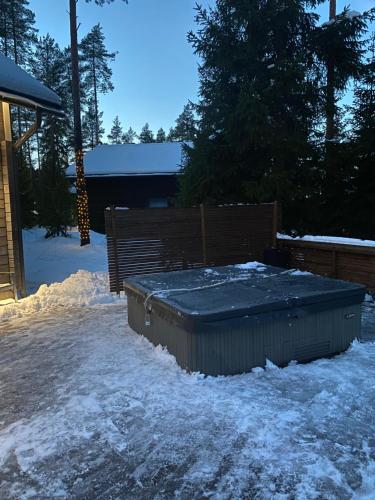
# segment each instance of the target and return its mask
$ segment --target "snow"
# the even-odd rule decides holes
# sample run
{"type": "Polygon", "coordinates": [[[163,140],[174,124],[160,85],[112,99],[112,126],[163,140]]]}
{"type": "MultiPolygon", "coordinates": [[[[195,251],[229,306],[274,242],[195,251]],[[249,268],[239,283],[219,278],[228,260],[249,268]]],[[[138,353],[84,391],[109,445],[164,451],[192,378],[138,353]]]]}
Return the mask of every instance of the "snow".
{"type": "Polygon", "coordinates": [[[57,94],[45,86],[4,55],[0,53],[0,97],[7,101],[9,99],[15,100],[21,104],[32,105],[42,109],[58,112],[61,112],[61,100],[57,94]]]}
{"type": "MultiPolygon", "coordinates": [[[[371,499],[375,490],[375,425],[374,414],[375,386],[375,304],[369,297],[363,308],[363,341],[353,343],[348,351],[331,359],[323,359],[307,364],[291,363],[281,370],[268,359],[265,369],[257,367],[251,373],[234,376],[208,377],[183,371],[163,347],[155,347],[128,327],[126,301],[109,294],[105,262],[105,238],[92,232],[93,247],[80,247],[76,233],[69,239],[44,240],[42,230],[26,232],[26,258],[30,266],[36,258],[39,266],[45,262],[49,270],[29,271],[33,284],[42,276],[49,283],[55,280],[58,273],[66,279],[60,283],[42,286],[36,294],[9,307],[0,308],[0,438],[0,498],[192,498],[235,499],[240,498],[371,499]]],[[[259,269],[260,263],[248,263],[246,268],[259,269]]]]}
{"type": "Polygon", "coordinates": [[[0,325],[0,378],[1,382],[0,429],[1,498],[215,498],[219,499],[240,498],[371,498],[375,487],[375,422],[373,416],[373,403],[375,396],[375,335],[374,308],[368,309],[364,324],[371,336],[365,343],[355,342],[347,352],[332,359],[323,359],[306,365],[294,364],[280,370],[268,361],[266,369],[259,368],[248,374],[214,378],[183,372],[165,349],[153,347],[147,340],[131,331],[127,324],[125,301],[117,304],[83,308],[72,306],[38,313],[0,325]]]}
{"type": "Polygon", "coordinates": [[[41,228],[33,228],[32,230],[23,230],[23,239],[25,259],[26,281],[27,289],[29,293],[36,291],[41,284],[48,284],[56,282],[60,282],[71,275],[81,269],[93,272],[102,272],[107,271],[107,263],[106,240],[105,235],[100,234],[90,231],[91,244],[81,248],[79,234],[77,229],[73,229],[68,233],[69,237],[44,238],[46,231],[41,228]]]}
{"type": "Polygon", "coordinates": [[[256,261],[252,261],[242,264],[238,264],[234,266],[237,268],[243,270],[249,270],[253,269],[258,271],[262,271],[266,270],[266,268],[263,264],[256,261]]]}
{"type": "Polygon", "coordinates": [[[353,245],[375,247],[375,240],[363,240],[359,239],[342,237],[330,236],[308,235],[301,237],[293,237],[282,233],[278,233],[277,236],[280,239],[302,241],[310,241],[314,242],[327,243],[353,245]]]}
{"type": "MultiPolygon", "coordinates": [[[[111,145],[100,145],[85,154],[85,173],[86,177],[107,176],[154,175],[174,175],[179,172],[182,164],[183,156],[183,142],[166,142],[164,143],[119,144],[111,145]]],[[[67,168],[67,176],[75,177],[75,168],[73,164],[67,168]]]]}

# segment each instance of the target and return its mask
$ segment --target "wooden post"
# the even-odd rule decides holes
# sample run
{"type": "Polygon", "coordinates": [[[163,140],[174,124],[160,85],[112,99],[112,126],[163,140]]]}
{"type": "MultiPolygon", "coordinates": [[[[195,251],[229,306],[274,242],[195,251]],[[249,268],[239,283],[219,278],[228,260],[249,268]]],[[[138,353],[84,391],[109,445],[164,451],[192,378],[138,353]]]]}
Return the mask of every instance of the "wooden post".
{"type": "Polygon", "coordinates": [[[207,256],[207,236],[206,231],[207,233],[206,222],[206,218],[205,207],[203,203],[201,205],[200,203],[201,224],[202,249],[203,261],[204,266],[208,265],[207,256]]]}
{"type": "Polygon", "coordinates": [[[273,220],[272,239],[272,246],[273,248],[277,248],[277,242],[278,222],[278,202],[276,201],[274,201],[273,206],[273,220]]]}
{"type": "Polygon", "coordinates": [[[337,253],[335,249],[333,249],[332,252],[332,277],[335,278],[337,277],[337,253]]]}
{"type": "Polygon", "coordinates": [[[116,216],[116,210],[114,206],[111,206],[110,209],[111,219],[112,233],[112,237],[114,257],[115,270],[116,288],[116,292],[119,296],[121,289],[119,279],[119,263],[118,254],[117,239],[116,216]]]}

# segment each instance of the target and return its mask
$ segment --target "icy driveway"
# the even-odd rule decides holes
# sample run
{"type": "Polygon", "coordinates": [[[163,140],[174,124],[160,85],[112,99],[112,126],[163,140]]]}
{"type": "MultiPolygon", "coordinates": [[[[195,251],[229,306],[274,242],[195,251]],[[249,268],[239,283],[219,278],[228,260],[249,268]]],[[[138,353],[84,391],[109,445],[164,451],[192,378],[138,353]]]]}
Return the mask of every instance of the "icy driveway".
{"type": "Polygon", "coordinates": [[[375,498],[375,310],[367,306],[364,324],[366,343],[356,344],[345,354],[334,359],[226,378],[204,378],[185,374],[173,363],[173,359],[130,331],[126,324],[124,303],[77,309],[59,308],[0,325],[1,395],[0,424],[0,498],[173,498],[375,498]]]}

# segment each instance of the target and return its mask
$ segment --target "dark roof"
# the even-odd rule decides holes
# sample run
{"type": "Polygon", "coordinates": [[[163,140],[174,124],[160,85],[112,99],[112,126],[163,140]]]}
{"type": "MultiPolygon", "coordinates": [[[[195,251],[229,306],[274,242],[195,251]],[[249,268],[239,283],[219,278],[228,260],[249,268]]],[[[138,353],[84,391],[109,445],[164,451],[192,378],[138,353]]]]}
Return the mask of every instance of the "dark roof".
{"type": "Polygon", "coordinates": [[[13,104],[30,107],[57,114],[63,114],[60,97],[53,91],[48,88],[13,62],[13,61],[1,54],[0,55],[0,99],[13,104]]]}

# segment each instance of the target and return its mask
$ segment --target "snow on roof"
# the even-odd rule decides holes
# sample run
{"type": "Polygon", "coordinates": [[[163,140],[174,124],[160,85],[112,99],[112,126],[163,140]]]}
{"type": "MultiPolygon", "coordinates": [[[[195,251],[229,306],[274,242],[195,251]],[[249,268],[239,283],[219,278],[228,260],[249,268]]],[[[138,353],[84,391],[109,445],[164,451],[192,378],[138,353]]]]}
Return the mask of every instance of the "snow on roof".
{"type": "Polygon", "coordinates": [[[29,107],[35,107],[42,110],[62,114],[61,103],[59,96],[21,68],[8,58],[0,53],[0,99],[12,103],[29,107]]]}
{"type": "MultiPolygon", "coordinates": [[[[85,154],[84,161],[85,177],[118,176],[153,175],[172,175],[179,172],[181,167],[183,156],[182,142],[167,142],[163,143],[155,143],[100,145],[85,154]]],[[[67,175],[71,177],[75,177],[75,165],[70,165],[67,170],[67,175]]]]}

